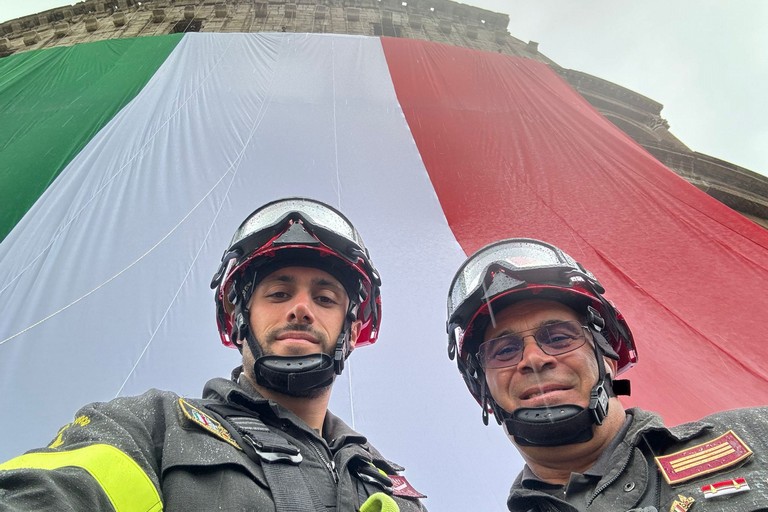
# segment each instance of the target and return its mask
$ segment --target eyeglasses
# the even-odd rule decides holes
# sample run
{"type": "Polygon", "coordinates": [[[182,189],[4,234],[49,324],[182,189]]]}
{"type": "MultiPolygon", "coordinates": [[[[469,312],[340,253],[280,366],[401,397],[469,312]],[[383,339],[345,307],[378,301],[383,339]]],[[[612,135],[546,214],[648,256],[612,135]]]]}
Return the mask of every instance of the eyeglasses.
{"type": "Polygon", "coordinates": [[[564,354],[576,350],[586,343],[585,327],[575,321],[565,321],[542,325],[534,329],[504,335],[484,342],[480,345],[477,353],[480,364],[484,369],[494,369],[515,366],[521,362],[525,344],[525,338],[532,336],[538,346],[545,354],[553,356],[564,354]]]}

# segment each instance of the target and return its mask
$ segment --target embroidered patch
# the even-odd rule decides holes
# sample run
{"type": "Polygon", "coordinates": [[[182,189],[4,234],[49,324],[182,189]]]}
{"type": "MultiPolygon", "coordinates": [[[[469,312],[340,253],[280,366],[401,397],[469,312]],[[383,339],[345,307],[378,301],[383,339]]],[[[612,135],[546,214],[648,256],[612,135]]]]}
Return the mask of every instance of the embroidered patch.
{"type": "Polygon", "coordinates": [[[686,497],[679,494],[677,499],[674,501],[670,507],[669,512],[685,512],[689,510],[693,506],[695,499],[690,497],[686,497]]]}
{"type": "Polygon", "coordinates": [[[670,485],[674,485],[733,466],[752,455],[753,451],[730,429],[729,431],[714,440],[665,456],[655,457],[655,460],[665,479],[670,485]]]}
{"type": "Polygon", "coordinates": [[[398,475],[388,475],[388,477],[392,482],[392,489],[393,495],[398,496],[414,498],[426,498],[426,496],[416,490],[407,480],[404,476],[398,475]]]}
{"type": "Polygon", "coordinates": [[[57,448],[64,444],[63,437],[66,430],[74,426],[85,427],[90,424],[90,417],[83,415],[81,415],[72,422],[64,426],[57,432],[57,436],[51,443],[47,448],[57,448]]]}
{"type": "Polygon", "coordinates": [[[220,422],[196,408],[180,397],[179,402],[180,408],[186,418],[226,442],[239,449],[241,449],[226,429],[222,426],[220,422]]]}
{"type": "Polygon", "coordinates": [[[705,498],[711,498],[742,492],[749,491],[750,488],[745,478],[737,478],[735,479],[722,481],[702,486],[701,490],[704,494],[705,498]]]}

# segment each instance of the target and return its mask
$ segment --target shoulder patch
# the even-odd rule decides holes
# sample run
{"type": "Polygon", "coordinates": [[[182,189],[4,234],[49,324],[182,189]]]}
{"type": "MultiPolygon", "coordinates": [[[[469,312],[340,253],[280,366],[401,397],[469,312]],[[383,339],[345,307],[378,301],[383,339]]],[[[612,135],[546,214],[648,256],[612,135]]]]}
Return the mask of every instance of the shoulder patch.
{"type": "Polygon", "coordinates": [[[187,419],[220,439],[241,450],[240,446],[235,441],[225,427],[223,427],[219,421],[190,404],[182,398],[179,398],[178,403],[183,414],[187,419]]]}
{"type": "Polygon", "coordinates": [[[668,484],[675,485],[701,476],[720,471],[735,465],[751,456],[753,452],[733,431],[729,431],[715,439],[669,455],[655,457],[655,461],[668,484]]]}

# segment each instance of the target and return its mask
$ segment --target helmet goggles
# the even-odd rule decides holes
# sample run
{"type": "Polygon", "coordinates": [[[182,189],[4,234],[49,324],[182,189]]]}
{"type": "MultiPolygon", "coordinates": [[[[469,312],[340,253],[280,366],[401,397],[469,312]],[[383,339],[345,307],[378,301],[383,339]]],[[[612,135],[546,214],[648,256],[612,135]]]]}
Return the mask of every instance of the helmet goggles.
{"type": "Polygon", "coordinates": [[[365,248],[361,238],[352,224],[344,215],[327,205],[306,198],[292,198],[270,203],[257,210],[243,222],[234,235],[230,245],[230,250],[236,250],[246,255],[264,246],[271,240],[281,235],[291,223],[300,222],[306,230],[324,244],[353,263],[357,263],[360,256],[365,256],[365,248]]]}

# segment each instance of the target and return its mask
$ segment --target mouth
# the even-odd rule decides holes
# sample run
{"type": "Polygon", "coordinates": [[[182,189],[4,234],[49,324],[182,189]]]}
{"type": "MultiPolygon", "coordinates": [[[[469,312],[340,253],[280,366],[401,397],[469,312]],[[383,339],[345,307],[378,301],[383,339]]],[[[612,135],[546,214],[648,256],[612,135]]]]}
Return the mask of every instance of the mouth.
{"type": "Polygon", "coordinates": [[[570,389],[568,386],[552,384],[553,385],[538,386],[526,389],[520,396],[520,400],[523,401],[541,399],[549,399],[557,397],[557,395],[570,389]]]}
{"type": "Polygon", "coordinates": [[[316,337],[307,332],[302,332],[290,331],[288,332],[282,333],[275,338],[276,340],[280,341],[295,342],[317,344],[319,343],[316,337]]]}

